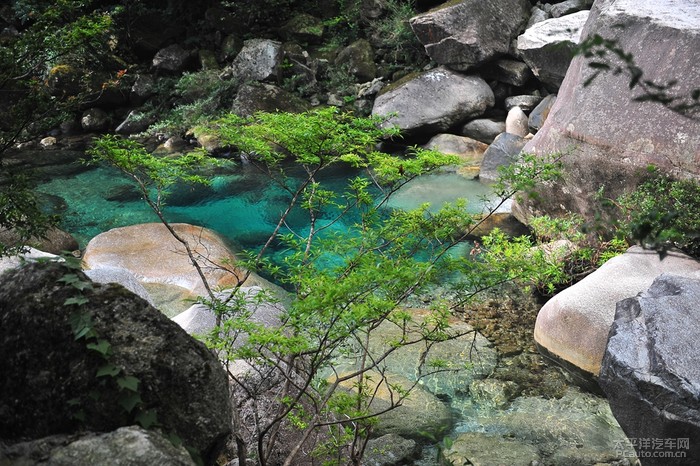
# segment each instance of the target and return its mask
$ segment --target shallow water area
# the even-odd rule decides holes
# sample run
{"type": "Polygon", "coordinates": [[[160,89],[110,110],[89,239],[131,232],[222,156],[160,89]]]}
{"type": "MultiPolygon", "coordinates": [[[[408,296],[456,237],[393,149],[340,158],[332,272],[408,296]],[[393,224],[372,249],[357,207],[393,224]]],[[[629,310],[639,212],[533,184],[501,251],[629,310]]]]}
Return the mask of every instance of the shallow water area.
{"type": "MultiPolygon", "coordinates": [[[[444,454],[451,453],[456,462],[463,458],[488,464],[514,448],[527,452],[532,451],[547,464],[590,464],[619,460],[620,429],[610,415],[606,401],[570,388],[561,399],[521,394],[504,402],[499,391],[477,401],[472,393],[450,399],[450,408],[454,416],[455,428],[436,444],[424,448],[422,457],[414,461],[413,465],[430,466],[446,464],[444,454]],[[472,445],[482,446],[481,450],[470,451],[472,445]]],[[[235,248],[254,250],[262,245],[273,231],[280,215],[288,205],[288,193],[250,165],[239,165],[232,172],[211,174],[209,186],[175,186],[169,196],[165,212],[169,221],[196,224],[215,230],[235,248]]],[[[71,176],[55,178],[39,186],[38,191],[53,198],[53,204],[61,206],[62,228],[75,236],[82,249],[95,236],[112,228],[158,221],[129,178],[112,168],[97,167],[71,176]]],[[[490,187],[450,171],[425,175],[400,189],[386,206],[391,209],[413,209],[430,202],[430,211],[435,211],[445,203],[464,198],[471,213],[480,213],[489,203],[490,187]]],[[[349,179],[362,173],[353,170],[335,169],[325,173],[322,180],[336,193],[342,194],[349,179]]],[[[330,225],[329,231],[349,231],[355,219],[351,216],[335,223],[333,212],[319,218],[319,225],[330,225]]],[[[305,212],[298,210],[292,212],[285,226],[286,231],[303,232],[308,226],[305,212]]],[[[276,244],[271,253],[279,257],[284,255],[284,246],[276,244]]],[[[520,327],[530,327],[519,313],[515,318],[520,327]]],[[[457,254],[463,254],[471,245],[465,244],[457,254]]],[[[502,378],[506,382],[515,378],[512,374],[502,378]]],[[[497,377],[499,369],[485,380],[497,377]]],[[[501,315],[498,321],[501,326],[505,323],[501,315]]]]}

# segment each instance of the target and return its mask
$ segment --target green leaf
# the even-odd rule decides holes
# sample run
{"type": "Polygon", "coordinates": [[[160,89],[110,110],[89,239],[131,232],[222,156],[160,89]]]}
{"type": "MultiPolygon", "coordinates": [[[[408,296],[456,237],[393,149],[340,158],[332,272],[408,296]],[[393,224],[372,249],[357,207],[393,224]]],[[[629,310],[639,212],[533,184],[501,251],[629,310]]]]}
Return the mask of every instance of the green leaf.
{"type": "Polygon", "coordinates": [[[99,368],[96,374],[96,377],[101,377],[106,376],[115,377],[121,372],[121,368],[111,363],[107,363],[99,368]]]}
{"type": "Polygon", "coordinates": [[[82,296],[77,296],[69,298],[64,301],[64,305],[68,306],[71,305],[75,305],[80,306],[85,304],[89,302],[89,299],[81,295],[82,296]]]}
{"type": "Polygon", "coordinates": [[[124,376],[117,379],[117,382],[120,387],[124,389],[129,390],[133,392],[137,392],[140,381],[138,378],[131,376],[124,376]]]}
{"type": "Polygon", "coordinates": [[[86,347],[99,353],[103,356],[107,356],[112,348],[110,344],[107,340],[101,339],[94,343],[87,343],[86,347]]]}
{"type": "Polygon", "coordinates": [[[135,418],[136,422],[140,425],[145,429],[149,429],[153,426],[158,425],[157,413],[155,409],[149,409],[140,412],[135,418]]]}
{"type": "Polygon", "coordinates": [[[135,407],[142,403],[142,400],[139,392],[129,392],[124,394],[120,397],[119,404],[129,413],[131,413],[135,407]]]}

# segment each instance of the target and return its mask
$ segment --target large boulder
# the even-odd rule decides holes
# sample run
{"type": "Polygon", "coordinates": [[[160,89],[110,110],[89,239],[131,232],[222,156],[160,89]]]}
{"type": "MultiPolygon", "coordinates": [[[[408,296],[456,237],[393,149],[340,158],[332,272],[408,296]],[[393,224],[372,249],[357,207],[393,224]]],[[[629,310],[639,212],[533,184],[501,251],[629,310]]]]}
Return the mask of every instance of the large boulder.
{"type": "Polygon", "coordinates": [[[426,13],[411,18],[410,25],[417,37],[424,46],[427,54],[437,63],[458,70],[464,70],[507,53],[511,42],[521,31],[529,16],[530,4],[525,0],[491,0],[486,2],[481,0],[464,0],[456,2],[448,2],[426,13]]]}
{"type": "Polygon", "coordinates": [[[296,113],[300,113],[310,109],[310,105],[305,101],[296,95],[289,92],[275,85],[264,83],[249,83],[240,87],[232,106],[232,112],[240,116],[247,117],[261,111],[274,113],[278,111],[296,113]]]}
{"type": "MultiPolygon", "coordinates": [[[[26,242],[29,247],[32,247],[51,254],[61,254],[65,252],[71,252],[79,249],[79,245],[76,239],[70,233],[54,227],[47,230],[43,237],[35,237],[29,238],[26,242]]],[[[17,247],[22,245],[21,236],[19,232],[13,229],[0,228],[0,242],[6,246],[11,247],[17,247]]]]}
{"type": "Polygon", "coordinates": [[[372,114],[384,116],[396,114],[388,120],[388,124],[397,126],[406,133],[423,133],[444,131],[461,122],[482,115],[486,109],[493,107],[495,101],[493,91],[481,77],[461,75],[442,66],[405,79],[386,88],[375,100],[372,114]]]}
{"type": "Polygon", "coordinates": [[[136,426],[128,426],[106,433],[87,433],[79,435],[58,435],[7,446],[0,445],[0,464],[7,465],[11,464],[22,465],[47,464],[53,466],[93,466],[97,464],[120,464],[132,466],[192,466],[196,464],[183,446],[174,446],[172,442],[155,431],[148,431],[136,426]]]}
{"type": "Polygon", "coordinates": [[[518,51],[528,65],[543,84],[551,90],[555,90],[560,87],[575,53],[575,49],[579,43],[582,29],[589,15],[589,11],[583,11],[558,18],[549,19],[535,24],[518,37],[517,44],[518,51]]]}
{"type": "Polygon", "coordinates": [[[277,80],[280,75],[283,59],[282,43],[276,41],[265,39],[251,39],[244,42],[243,47],[235,58],[225,75],[239,79],[241,83],[249,81],[277,80]]]}
{"type": "Polygon", "coordinates": [[[376,78],[377,72],[375,61],[375,54],[370,42],[364,39],[359,39],[340,51],[335,60],[336,66],[343,66],[347,67],[347,71],[355,78],[355,80],[362,83],[371,81],[376,78]]]}
{"type": "Polygon", "coordinates": [[[491,144],[497,136],[505,131],[505,122],[503,119],[489,118],[477,118],[466,123],[460,128],[459,133],[464,136],[475,139],[486,144],[491,144]]]}
{"type": "Polygon", "coordinates": [[[593,379],[598,376],[606,346],[609,331],[614,319],[616,302],[632,297],[649,287],[657,276],[665,272],[671,272],[688,276],[700,276],[700,262],[678,252],[672,252],[662,258],[654,251],[647,250],[634,246],[623,254],[609,260],[597,270],[579,282],[561,292],[548,301],[540,310],[535,324],[534,337],[541,352],[551,357],[589,379],[593,379]]]}
{"type": "Polygon", "coordinates": [[[697,324],[700,320],[700,280],[664,273],[654,281],[650,288],[637,296],[618,303],[600,374],[600,383],[609,400],[614,415],[629,438],[636,439],[635,446],[644,466],[669,464],[668,458],[654,453],[660,451],[673,455],[673,464],[698,464],[700,460],[700,360],[700,328],[697,324]]]}
{"type": "Polygon", "coordinates": [[[154,412],[164,431],[174,434],[211,464],[230,433],[231,410],[226,375],[219,362],[205,346],[193,339],[177,325],[143,300],[120,286],[94,284],[81,272],[59,263],[32,264],[5,272],[0,278],[0,371],[0,437],[7,443],[59,434],[69,434],[81,429],[104,432],[135,423],[137,413],[154,412]],[[129,390],[119,389],[120,376],[132,376],[138,383],[129,390]],[[98,370],[103,371],[112,366],[117,372],[98,377],[98,370]],[[85,328],[88,333],[84,338],[76,338],[85,328]],[[136,404],[128,410],[130,398],[136,404]]]}
{"type": "MultiPolygon", "coordinates": [[[[206,295],[206,290],[183,245],[175,239],[162,223],[148,223],[116,228],[100,234],[89,241],[83,256],[84,268],[89,269],[116,267],[130,270],[141,282],[173,285],[183,288],[194,295],[206,295]]],[[[243,272],[232,273],[217,266],[235,261],[235,257],[222,238],[211,230],[188,224],[171,224],[175,232],[188,242],[198,260],[211,288],[236,286],[243,272]]]]}
{"type": "MultiPolygon", "coordinates": [[[[579,213],[592,220],[600,214],[595,194],[604,186],[606,196],[613,199],[635,186],[646,173],[649,165],[654,165],[664,172],[696,178],[700,175],[700,134],[696,118],[689,118],[687,113],[674,111],[657,102],[634,100],[645,93],[638,86],[630,89],[630,76],[625,73],[603,72],[587,86],[582,85],[596,72],[589,65],[589,59],[579,55],[572,61],[548,120],[524,150],[540,154],[565,153],[563,180],[550,186],[540,186],[540,197],[526,199],[524,216],[541,213],[556,215],[566,211],[579,213]]],[[[599,0],[594,4],[582,34],[584,38],[598,34],[604,38],[617,41],[617,46],[633,56],[635,63],[643,72],[643,79],[661,83],[676,82],[670,93],[689,101],[694,89],[700,88],[700,67],[696,66],[697,51],[700,47],[700,3],[669,0],[599,0]]],[[[620,64],[611,57],[613,67],[620,64]]]]}
{"type": "Polygon", "coordinates": [[[194,61],[194,56],[193,52],[185,49],[178,44],[173,44],[158,51],[153,58],[152,63],[152,67],[157,70],[172,72],[181,72],[189,67],[194,61]]]}
{"type": "Polygon", "coordinates": [[[480,171],[479,178],[484,181],[491,182],[496,181],[499,176],[498,168],[502,166],[506,166],[511,164],[518,159],[519,154],[528,141],[521,136],[511,133],[505,132],[498,135],[485,152],[480,171]]]}

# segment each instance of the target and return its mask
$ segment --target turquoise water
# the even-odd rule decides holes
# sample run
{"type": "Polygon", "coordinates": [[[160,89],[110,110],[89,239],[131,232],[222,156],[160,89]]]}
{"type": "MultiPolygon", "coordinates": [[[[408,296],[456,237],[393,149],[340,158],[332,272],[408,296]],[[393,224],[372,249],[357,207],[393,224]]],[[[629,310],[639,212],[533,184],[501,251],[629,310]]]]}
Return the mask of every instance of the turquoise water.
{"type": "MultiPolygon", "coordinates": [[[[250,165],[238,165],[233,173],[213,175],[210,186],[176,186],[169,197],[165,212],[169,221],[196,224],[215,230],[237,248],[255,249],[265,242],[273,230],[280,215],[288,205],[289,197],[282,189],[250,165]]],[[[116,170],[108,167],[99,167],[68,177],[56,178],[37,187],[39,192],[60,197],[64,200],[61,227],[75,236],[82,249],[92,237],[112,228],[159,221],[141,198],[132,181],[116,170]]],[[[490,189],[477,181],[467,179],[455,173],[446,172],[427,175],[415,180],[400,190],[388,205],[391,208],[411,209],[428,201],[435,210],[444,203],[460,198],[472,199],[469,209],[478,213],[483,207],[482,197],[488,195],[490,189]]],[[[323,174],[321,181],[338,193],[342,193],[349,178],[359,176],[359,172],[347,169],[336,169],[323,174]]],[[[308,227],[305,213],[296,209],[289,217],[285,232],[292,231],[302,232],[308,227]]],[[[332,225],[332,229],[347,229],[355,219],[350,217],[332,225]]],[[[320,224],[330,222],[331,217],[320,218],[320,224]]]]}

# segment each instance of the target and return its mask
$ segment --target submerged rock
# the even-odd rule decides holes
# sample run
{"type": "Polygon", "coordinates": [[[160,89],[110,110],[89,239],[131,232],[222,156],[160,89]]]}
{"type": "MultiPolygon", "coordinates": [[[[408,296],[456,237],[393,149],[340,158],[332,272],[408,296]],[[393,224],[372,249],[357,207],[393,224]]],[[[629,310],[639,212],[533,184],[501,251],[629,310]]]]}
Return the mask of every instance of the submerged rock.
{"type": "MultiPolygon", "coordinates": [[[[560,399],[550,399],[531,396],[515,398],[506,410],[495,410],[490,406],[466,406],[463,412],[463,421],[455,427],[457,434],[452,447],[445,452],[447,457],[469,459],[475,464],[507,465],[516,464],[531,465],[530,461],[537,460],[543,464],[556,466],[585,465],[620,462],[634,460],[635,454],[631,444],[615,420],[605,399],[570,387],[560,399]]],[[[469,464],[456,462],[453,464],[469,464]]]]}
{"type": "Polygon", "coordinates": [[[417,456],[419,449],[418,444],[413,440],[403,438],[395,434],[388,434],[368,441],[362,461],[363,466],[392,466],[406,464],[417,456]]]}
{"type": "Polygon", "coordinates": [[[683,457],[673,456],[673,464],[691,465],[700,463],[700,349],[700,328],[697,324],[700,320],[700,279],[668,274],[663,274],[654,281],[649,289],[634,297],[618,302],[600,373],[600,383],[610,402],[612,411],[629,438],[637,440],[635,447],[645,466],[669,464],[668,458],[653,453],[683,454],[683,457]],[[682,439],[691,440],[684,444],[682,439]]]}

